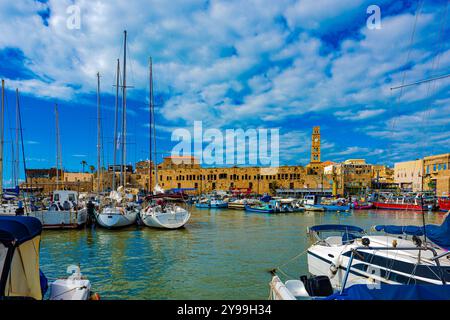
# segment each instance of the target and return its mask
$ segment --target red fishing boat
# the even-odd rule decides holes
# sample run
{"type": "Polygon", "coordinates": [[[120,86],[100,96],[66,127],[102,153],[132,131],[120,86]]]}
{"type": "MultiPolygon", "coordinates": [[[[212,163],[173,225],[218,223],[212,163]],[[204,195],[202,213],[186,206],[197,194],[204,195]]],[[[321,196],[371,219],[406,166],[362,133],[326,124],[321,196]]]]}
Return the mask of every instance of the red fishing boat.
{"type": "Polygon", "coordinates": [[[417,196],[413,197],[402,196],[396,197],[391,196],[385,199],[381,199],[373,203],[373,204],[376,209],[395,210],[421,211],[426,211],[432,209],[433,205],[426,200],[417,196]]]}
{"type": "Polygon", "coordinates": [[[450,210],[450,198],[448,197],[443,197],[438,199],[439,210],[442,211],[446,212],[450,210]]]}
{"type": "Polygon", "coordinates": [[[378,202],[374,202],[374,204],[375,208],[379,209],[398,210],[422,211],[424,211],[428,210],[428,206],[418,204],[408,203],[400,203],[378,202]]]}

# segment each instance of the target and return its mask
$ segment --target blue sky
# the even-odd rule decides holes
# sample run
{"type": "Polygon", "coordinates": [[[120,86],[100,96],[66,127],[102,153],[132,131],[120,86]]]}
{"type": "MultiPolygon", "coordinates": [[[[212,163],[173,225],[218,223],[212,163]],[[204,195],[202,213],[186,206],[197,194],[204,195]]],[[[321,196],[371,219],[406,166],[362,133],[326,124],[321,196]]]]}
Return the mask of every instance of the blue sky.
{"type": "Polygon", "coordinates": [[[411,46],[411,38],[418,2],[414,1],[313,0],[245,1],[70,1],[66,0],[46,1],[17,0],[0,2],[0,76],[5,79],[7,91],[5,180],[9,173],[11,130],[14,126],[14,89],[20,89],[27,166],[31,168],[55,166],[54,103],[59,104],[63,166],[69,170],[81,170],[81,160],[96,165],[96,73],[101,72],[103,125],[105,163],[111,163],[112,155],[115,62],[121,58],[123,29],[129,30],[128,84],[135,87],[128,91],[128,161],[133,162],[148,158],[148,57],[153,56],[157,122],[158,148],[161,152],[170,151],[175,143],[169,140],[174,128],[192,128],[193,121],[203,120],[204,126],[221,129],[280,128],[280,163],[285,164],[305,164],[309,161],[310,134],[313,126],[320,125],[322,130],[322,159],[340,161],[349,158],[365,158],[371,163],[392,163],[450,151],[450,116],[449,79],[405,89],[402,93],[388,89],[401,83],[403,75],[406,83],[450,72],[449,31],[447,1],[424,1],[411,46]],[[367,29],[367,7],[374,4],[381,8],[381,29],[367,29]],[[81,29],[67,29],[68,7],[74,4],[80,8],[81,29]]]}

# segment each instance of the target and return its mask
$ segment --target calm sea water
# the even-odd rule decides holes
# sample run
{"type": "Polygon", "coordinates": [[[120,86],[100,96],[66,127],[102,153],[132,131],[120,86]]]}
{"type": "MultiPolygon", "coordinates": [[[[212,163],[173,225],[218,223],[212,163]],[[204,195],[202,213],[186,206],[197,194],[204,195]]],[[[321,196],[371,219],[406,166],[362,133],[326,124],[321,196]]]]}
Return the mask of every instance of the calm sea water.
{"type": "MultiPolygon", "coordinates": [[[[232,210],[198,210],[192,207],[192,218],[184,229],[167,231],[135,226],[118,230],[107,230],[98,228],[62,231],[43,231],[41,246],[41,268],[50,280],[60,277],[66,277],[66,267],[73,264],[80,264],[82,273],[90,279],[95,290],[104,299],[267,299],[269,293],[268,284],[271,278],[268,270],[283,264],[305,250],[310,244],[310,240],[306,234],[306,227],[318,224],[329,223],[352,224],[368,229],[377,223],[421,225],[423,216],[419,213],[390,211],[358,211],[351,213],[320,213],[258,214],[232,210]]],[[[283,270],[294,277],[307,272],[306,256],[302,255],[284,266],[283,270]]],[[[426,222],[440,224],[444,215],[437,213],[425,213],[426,222]]]]}

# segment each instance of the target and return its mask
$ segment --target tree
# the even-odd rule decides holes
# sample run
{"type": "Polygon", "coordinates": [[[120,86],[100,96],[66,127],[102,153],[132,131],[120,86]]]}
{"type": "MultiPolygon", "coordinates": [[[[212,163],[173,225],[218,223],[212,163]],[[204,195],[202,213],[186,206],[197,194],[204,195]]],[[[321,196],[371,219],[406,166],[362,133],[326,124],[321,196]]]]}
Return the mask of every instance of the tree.
{"type": "Polygon", "coordinates": [[[88,163],[84,160],[83,159],[80,163],[82,166],[82,170],[83,174],[85,171],[85,167],[87,164],[88,163]]]}
{"type": "Polygon", "coordinates": [[[90,165],[89,168],[92,174],[93,172],[94,174],[95,168],[93,165],[90,165]]]}

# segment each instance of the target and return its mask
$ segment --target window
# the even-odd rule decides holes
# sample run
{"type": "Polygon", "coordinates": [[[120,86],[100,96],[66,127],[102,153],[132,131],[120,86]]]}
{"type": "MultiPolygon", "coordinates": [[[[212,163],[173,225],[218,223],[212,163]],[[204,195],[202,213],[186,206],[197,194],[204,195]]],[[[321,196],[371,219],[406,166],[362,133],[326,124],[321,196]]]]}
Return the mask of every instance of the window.
{"type": "Polygon", "coordinates": [[[59,194],[55,194],[54,197],[54,201],[59,201],[60,199],[59,194]]]}
{"type": "Polygon", "coordinates": [[[70,201],[75,201],[75,195],[73,194],[69,194],[69,198],[68,196],[69,200],[70,201]]]}

